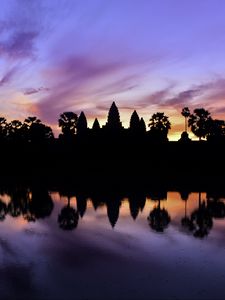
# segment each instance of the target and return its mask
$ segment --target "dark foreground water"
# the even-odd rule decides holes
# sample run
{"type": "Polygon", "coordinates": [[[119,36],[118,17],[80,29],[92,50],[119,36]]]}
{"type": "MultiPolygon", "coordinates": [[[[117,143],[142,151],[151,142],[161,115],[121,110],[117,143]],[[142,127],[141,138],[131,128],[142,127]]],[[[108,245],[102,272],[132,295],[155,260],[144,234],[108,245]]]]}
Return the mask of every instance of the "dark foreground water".
{"type": "Polygon", "coordinates": [[[225,207],[223,198],[213,197],[204,193],[191,193],[182,200],[180,194],[176,192],[169,192],[164,196],[160,197],[146,196],[138,198],[106,199],[97,200],[88,197],[67,197],[57,192],[49,192],[50,198],[46,197],[42,204],[37,204],[35,196],[29,189],[25,192],[18,189],[11,192],[2,192],[1,198],[0,217],[2,221],[0,225],[0,299],[7,299],[225,299],[225,207]]]}

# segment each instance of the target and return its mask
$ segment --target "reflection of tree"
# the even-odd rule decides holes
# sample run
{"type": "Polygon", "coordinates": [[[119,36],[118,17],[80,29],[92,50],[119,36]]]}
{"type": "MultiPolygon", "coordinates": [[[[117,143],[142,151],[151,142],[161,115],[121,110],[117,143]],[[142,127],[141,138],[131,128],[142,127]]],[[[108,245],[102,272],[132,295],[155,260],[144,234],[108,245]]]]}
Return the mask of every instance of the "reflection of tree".
{"type": "Polygon", "coordinates": [[[209,210],[206,205],[204,200],[202,203],[201,200],[201,192],[199,192],[199,206],[191,215],[191,220],[193,228],[193,235],[196,237],[202,238],[208,235],[211,228],[212,228],[213,224],[212,217],[209,210]]]}
{"type": "Polygon", "coordinates": [[[33,187],[31,190],[26,187],[20,186],[12,189],[9,193],[11,197],[11,200],[8,205],[8,213],[13,217],[17,217],[21,215],[23,216],[23,218],[29,222],[33,221],[33,222],[37,219],[46,217],[50,215],[53,209],[53,202],[48,192],[48,190],[40,186],[33,187]]]}
{"type": "Polygon", "coordinates": [[[158,232],[163,232],[166,227],[167,229],[167,227],[170,222],[170,217],[166,209],[160,207],[160,200],[158,200],[158,204],[150,213],[148,218],[149,224],[150,227],[154,230],[158,232]]]}
{"type": "Polygon", "coordinates": [[[27,216],[27,220],[30,221],[34,221],[35,219],[44,218],[50,216],[53,209],[53,202],[50,195],[49,196],[48,190],[39,186],[32,189],[32,198],[29,204],[29,210],[27,216]]]}
{"type": "Polygon", "coordinates": [[[58,216],[58,221],[60,228],[62,228],[64,230],[72,230],[76,228],[78,224],[78,221],[79,217],[78,213],[75,209],[70,206],[70,197],[68,197],[68,202],[67,206],[64,206],[58,216]]]}
{"type": "Polygon", "coordinates": [[[8,214],[13,217],[17,217],[24,213],[27,208],[27,199],[28,201],[27,189],[23,187],[14,187],[16,188],[12,188],[10,192],[11,200],[8,205],[8,214]]]}
{"type": "Polygon", "coordinates": [[[220,201],[219,197],[215,195],[213,196],[209,196],[208,194],[207,201],[207,206],[213,218],[217,218],[220,219],[225,218],[225,206],[224,202],[220,201]]]}
{"type": "Polygon", "coordinates": [[[184,202],[185,200],[185,209],[184,216],[181,220],[181,223],[183,227],[189,229],[187,230],[192,230],[193,228],[192,223],[190,217],[187,216],[187,203],[189,195],[189,192],[184,190],[179,194],[181,194],[181,198],[184,202]]]}
{"type": "Polygon", "coordinates": [[[158,205],[151,211],[148,217],[149,225],[152,229],[158,232],[163,232],[165,228],[169,225],[170,221],[170,217],[166,209],[160,207],[160,201],[164,199],[167,199],[167,193],[162,189],[157,191],[151,192],[151,198],[154,202],[156,200],[158,201],[158,205]]]}
{"type": "Polygon", "coordinates": [[[87,198],[83,195],[78,195],[76,196],[77,202],[77,210],[81,218],[84,216],[87,206],[87,198]]]}
{"type": "Polygon", "coordinates": [[[1,201],[0,202],[0,221],[3,221],[5,219],[7,212],[7,207],[5,203],[1,201]]]}

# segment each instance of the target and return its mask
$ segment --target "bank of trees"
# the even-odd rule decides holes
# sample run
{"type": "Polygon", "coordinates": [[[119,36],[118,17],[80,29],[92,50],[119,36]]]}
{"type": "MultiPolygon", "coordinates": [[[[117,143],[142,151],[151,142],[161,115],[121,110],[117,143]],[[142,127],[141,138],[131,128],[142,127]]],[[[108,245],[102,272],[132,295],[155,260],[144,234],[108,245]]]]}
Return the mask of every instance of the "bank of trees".
{"type": "MultiPolygon", "coordinates": [[[[121,134],[125,134],[128,133],[129,138],[145,137],[149,140],[154,142],[167,142],[169,130],[171,129],[171,123],[168,116],[161,112],[154,113],[149,120],[147,126],[150,130],[146,130],[146,125],[144,119],[140,118],[136,110],[131,114],[129,129],[124,128],[120,119],[120,113],[114,101],[109,110],[106,124],[101,127],[97,118],[94,120],[92,128],[88,128],[87,119],[83,111],[79,116],[73,112],[63,112],[58,119],[58,125],[61,130],[59,137],[59,140],[74,141],[76,137],[83,138],[83,137],[87,138],[101,136],[102,139],[113,136],[121,137],[121,134]]],[[[22,122],[18,120],[13,120],[9,122],[3,117],[0,117],[0,141],[16,142],[17,143],[21,142],[34,143],[42,143],[52,141],[55,139],[51,128],[43,123],[36,117],[28,117],[22,122]]],[[[225,141],[225,121],[223,120],[213,119],[210,113],[203,108],[196,108],[192,113],[187,106],[180,111],[185,120],[185,124],[184,131],[181,135],[180,141],[190,141],[188,134],[188,128],[199,140],[206,139],[209,141],[225,141]]]]}

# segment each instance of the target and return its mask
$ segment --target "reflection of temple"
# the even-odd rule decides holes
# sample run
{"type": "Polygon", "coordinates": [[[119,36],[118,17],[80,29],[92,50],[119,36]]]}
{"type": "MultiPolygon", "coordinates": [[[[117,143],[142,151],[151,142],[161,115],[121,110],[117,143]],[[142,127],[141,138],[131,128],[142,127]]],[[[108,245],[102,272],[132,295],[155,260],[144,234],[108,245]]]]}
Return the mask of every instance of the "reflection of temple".
{"type": "MultiPolygon", "coordinates": [[[[84,217],[87,210],[87,202],[89,198],[95,210],[99,207],[106,206],[108,219],[112,227],[115,227],[120,214],[121,199],[127,199],[129,206],[131,217],[136,220],[140,212],[144,208],[146,200],[146,194],[138,190],[125,194],[105,191],[85,193],[80,191],[78,192],[73,188],[65,187],[61,189],[59,194],[67,197],[68,203],[61,210],[58,215],[58,222],[60,227],[64,229],[69,230],[76,228],[79,221],[79,217],[84,217]],[[73,197],[76,198],[76,207],[72,207],[70,199],[73,197]]],[[[49,217],[53,210],[53,202],[46,186],[36,185],[29,187],[21,185],[16,185],[0,189],[0,195],[9,194],[7,202],[4,197],[0,197],[0,221],[4,221],[7,215],[14,218],[21,217],[28,222],[32,222],[42,218],[49,217]]],[[[181,198],[184,202],[184,216],[181,220],[182,228],[184,228],[195,237],[202,238],[208,235],[213,225],[213,219],[220,219],[225,218],[225,204],[223,200],[224,196],[218,193],[208,192],[206,200],[201,200],[201,193],[199,193],[198,206],[190,215],[187,212],[187,203],[190,191],[186,190],[180,190],[181,198]]],[[[149,214],[148,218],[149,226],[154,230],[158,232],[163,232],[168,226],[170,222],[170,216],[166,209],[161,207],[162,201],[167,199],[167,191],[162,188],[153,189],[147,195],[151,200],[156,202],[156,204],[149,214]]]]}
{"type": "Polygon", "coordinates": [[[144,194],[135,192],[137,193],[131,193],[128,199],[129,201],[130,213],[134,221],[137,217],[140,209],[141,212],[144,208],[146,200],[146,196],[144,194]]]}
{"type": "Polygon", "coordinates": [[[112,227],[113,228],[114,228],[117,221],[119,217],[119,212],[121,204],[121,203],[120,199],[115,197],[115,198],[108,197],[106,203],[107,209],[107,213],[109,221],[112,227]]]}

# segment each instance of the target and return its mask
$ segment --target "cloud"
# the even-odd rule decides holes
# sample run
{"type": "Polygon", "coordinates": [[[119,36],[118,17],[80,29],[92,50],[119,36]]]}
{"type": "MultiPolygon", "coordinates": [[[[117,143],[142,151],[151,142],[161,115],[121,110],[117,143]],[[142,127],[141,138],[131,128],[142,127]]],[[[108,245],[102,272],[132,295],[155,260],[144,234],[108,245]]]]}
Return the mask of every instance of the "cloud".
{"type": "Polygon", "coordinates": [[[25,59],[34,57],[35,49],[34,45],[35,41],[38,36],[39,33],[34,31],[17,31],[19,32],[14,32],[11,36],[10,35],[6,41],[0,41],[0,54],[1,56],[5,55],[9,58],[17,59],[21,58],[25,58],[25,59]]]}
{"type": "Polygon", "coordinates": [[[202,94],[204,91],[197,87],[195,89],[191,89],[180,92],[174,97],[167,99],[165,99],[161,102],[159,103],[163,106],[166,106],[181,107],[191,103],[193,99],[202,94]]]}
{"type": "Polygon", "coordinates": [[[41,87],[37,88],[27,88],[23,90],[23,94],[25,95],[29,95],[38,93],[42,91],[49,91],[49,88],[41,87]]]}
{"type": "Polygon", "coordinates": [[[105,98],[112,98],[115,93],[120,93],[125,91],[134,89],[137,85],[135,81],[138,77],[132,69],[128,60],[117,59],[97,58],[94,59],[87,55],[72,55],[74,56],[67,57],[58,62],[58,64],[50,66],[44,73],[48,80],[51,89],[51,93],[41,99],[38,104],[40,117],[51,122],[55,120],[60,113],[66,110],[75,110],[96,109],[96,104],[101,102],[105,98]]]}
{"type": "Polygon", "coordinates": [[[0,80],[0,86],[2,86],[11,81],[13,77],[17,71],[17,67],[13,67],[7,71],[2,77],[0,80]]]}
{"type": "Polygon", "coordinates": [[[171,84],[170,86],[151,94],[144,97],[138,102],[142,107],[146,107],[150,105],[156,105],[165,109],[169,108],[180,109],[185,106],[189,106],[192,108],[199,107],[209,108],[213,111],[219,111],[222,107],[218,108],[218,102],[221,106],[221,102],[225,100],[225,79],[221,78],[217,78],[205,83],[193,85],[189,88],[175,93],[173,92],[173,88],[177,86],[171,84]]]}
{"type": "Polygon", "coordinates": [[[0,20],[0,53],[1,57],[11,60],[17,60],[34,58],[37,53],[36,44],[41,32],[43,33],[44,26],[43,24],[45,19],[41,20],[44,12],[42,4],[42,1],[24,0],[20,1],[12,1],[11,5],[4,7],[4,4],[2,4],[2,9],[4,13],[0,20]]]}

